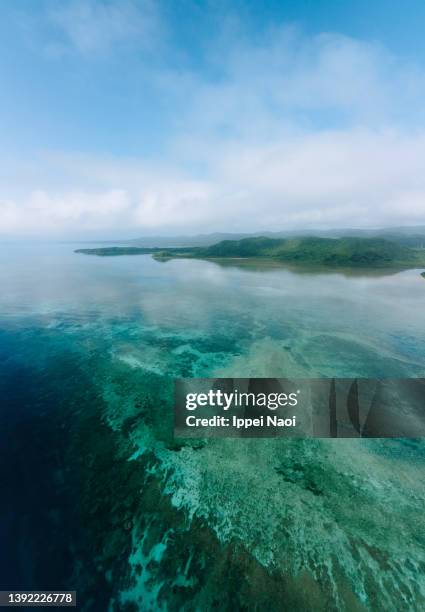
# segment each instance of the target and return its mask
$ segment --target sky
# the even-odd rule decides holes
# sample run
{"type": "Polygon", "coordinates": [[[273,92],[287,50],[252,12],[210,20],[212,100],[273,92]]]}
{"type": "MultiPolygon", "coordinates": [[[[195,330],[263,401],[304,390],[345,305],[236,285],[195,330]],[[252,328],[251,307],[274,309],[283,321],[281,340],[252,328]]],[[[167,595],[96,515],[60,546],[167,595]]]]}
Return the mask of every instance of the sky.
{"type": "Polygon", "coordinates": [[[291,229],[425,225],[425,3],[421,0],[269,0],[222,1],[146,0],[2,0],[0,7],[0,236],[108,238],[205,233],[218,231],[247,232],[291,229]]]}

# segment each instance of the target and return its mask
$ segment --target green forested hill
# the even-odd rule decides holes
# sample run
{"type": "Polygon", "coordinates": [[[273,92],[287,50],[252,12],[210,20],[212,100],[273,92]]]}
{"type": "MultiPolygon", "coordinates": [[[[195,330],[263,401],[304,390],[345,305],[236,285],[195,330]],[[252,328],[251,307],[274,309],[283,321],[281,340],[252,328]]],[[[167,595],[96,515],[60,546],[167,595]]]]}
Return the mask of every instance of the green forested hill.
{"type": "MultiPolygon", "coordinates": [[[[384,239],[374,238],[342,238],[338,239],[311,237],[277,239],[262,237],[230,241],[223,241],[215,245],[204,248],[192,249],[191,256],[205,258],[270,258],[288,262],[340,266],[404,266],[411,267],[425,265],[425,250],[412,249],[384,239]]],[[[169,250],[168,255],[183,255],[169,250]]]]}
{"type": "Polygon", "coordinates": [[[358,267],[358,266],[371,267],[392,266],[397,267],[425,267],[425,249],[414,249],[383,238],[358,238],[354,237],[336,238],[309,237],[287,238],[250,237],[238,240],[225,240],[208,247],[176,248],[165,249],[157,248],[113,247],[90,249],[80,249],[75,252],[102,256],[152,254],[159,259],[179,257],[192,258],[261,258],[277,260],[284,262],[315,265],[358,267]]]}

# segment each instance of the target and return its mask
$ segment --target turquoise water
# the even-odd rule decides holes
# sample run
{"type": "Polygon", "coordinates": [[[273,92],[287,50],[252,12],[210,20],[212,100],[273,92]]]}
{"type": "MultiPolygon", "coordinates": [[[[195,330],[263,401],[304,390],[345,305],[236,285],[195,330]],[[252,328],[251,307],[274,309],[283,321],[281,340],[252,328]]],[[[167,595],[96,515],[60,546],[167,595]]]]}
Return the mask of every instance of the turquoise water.
{"type": "Polygon", "coordinates": [[[6,492],[0,528],[5,540],[0,588],[76,588],[86,610],[422,610],[425,605],[424,443],[418,440],[212,440],[181,445],[172,438],[172,384],[174,376],[291,377],[425,377],[425,282],[418,271],[354,273],[187,260],[156,262],[149,256],[101,258],[73,254],[73,249],[83,245],[6,245],[1,246],[0,340],[2,416],[1,463],[6,492]]]}

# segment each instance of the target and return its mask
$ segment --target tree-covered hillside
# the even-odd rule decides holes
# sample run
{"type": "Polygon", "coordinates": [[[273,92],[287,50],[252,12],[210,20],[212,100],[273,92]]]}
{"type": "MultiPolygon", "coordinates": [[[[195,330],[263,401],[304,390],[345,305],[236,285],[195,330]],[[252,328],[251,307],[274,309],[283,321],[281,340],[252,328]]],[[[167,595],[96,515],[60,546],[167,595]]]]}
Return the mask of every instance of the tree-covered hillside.
{"type": "Polygon", "coordinates": [[[159,248],[121,247],[110,247],[90,249],[80,249],[75,252],[103,256],[151,254],[158,259],[165,259],[177,257],[211,259],[236,258],[265,258],[284,262],[315,265],[356,267],[360,266],[369,267],[425,267],[425,249],[414,249],[386,239],[378,238],[361,238],[355,237],[333,238],[311,237],[286,238],[250,237],[238,240],[225,240],[211,246],[203,247],[185,247],[165,249],[159,248]]]}
{"type": "MultiPolygon", "coordinates": [[[[425,250],[412,249],[384,239],[374,238],[346,238],[334,239],[330,238],[308,237],[281,239],[275,239],[264,237],[259,237],[232,241],[223,241],[210,247],[193,249],[191,253],[191,257],[212,258],[272,258],[287,262],[342,266],[404,266],[425,265],[425,250]]],[[[165,253],[170,256],[183,255],[170,250],[165,253]]]]}

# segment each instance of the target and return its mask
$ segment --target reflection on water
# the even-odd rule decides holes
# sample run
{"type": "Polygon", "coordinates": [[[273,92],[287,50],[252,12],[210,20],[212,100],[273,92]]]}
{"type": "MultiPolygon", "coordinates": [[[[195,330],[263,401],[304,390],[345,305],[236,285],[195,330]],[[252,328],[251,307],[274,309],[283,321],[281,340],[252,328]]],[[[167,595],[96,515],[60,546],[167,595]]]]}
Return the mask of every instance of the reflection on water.
{"type": "Polygon", "coordinates": [[[74,245],[14,245],[0,248],[1,386],[5,405],[1,422],[10,435],[1,447],[9,501],[3,509],[2,524],[20,535],[19,553],[7,540],[13,559],[6,574],[15,588],[45,588],[46,576],[55,576],[54,588],[77,583],[89,609],[99,609],[92,593],[102,587],[106,603],[136,603],[136,609],[254,609],[318,609],[419,609],[425,605],[423,507],[423,444],[419,441],[339,441],[219,440],[183,446],[172,439],[172,381],[174,376],[270,376],[413,377],[425,375],[425,284],[418,271],[326,271],[252,263],[186,260],[154,261],[150,256],[101,258],[73,254],[74,245]],[[65,521],[70,525],[66,539],[55,536],[50,556],[40,554],[42,538],[61,532],[65,521]],[[16,487],[16,461],[25,477],[23,487],[16,487]],[[30,483],[40,482],[46,495],[40,498],[30,483]],[[68,502],[77,495],[78,505],[68,502]]]}
{"type": "MultiPolygon", "coordinates": [[[[18,323],[23,317],[44,326],[92,326],[125,341],[124,321],[142,341],[143,334],[173,334],[180,339],[180,352],[197,351],[207,358],[213,343],[227,359],[235,359],[236,375],[244,375],[239,368],[259,368],[258,375],[273,376],[282,373],[282,364],[306,375],[373,376],[420,376],[423,372],[425,329],[422,318],[425,295],[425,283],[416,270],[385,274],[381,271],[356,273],[297,270],[276,266],[227,265],[195,260],[178,260],[158,263],[149,256],[109,258],[74,255],[72,245],[36,246],[10,245],[2,248],[0,311],[4,325],[18,323]],[[273,364],[267,356],[271,350],[274,354],[273,364]],[[202,350],[202,342],[207,342],[209,346],[202,350]]],[[[171,355],[161,356],[161,343],[148,341],[150,348],[157,347],[158,359],[167,361],[171,355]]],[[[136,350],[147,350],[145,343],[136,350]]]]}

